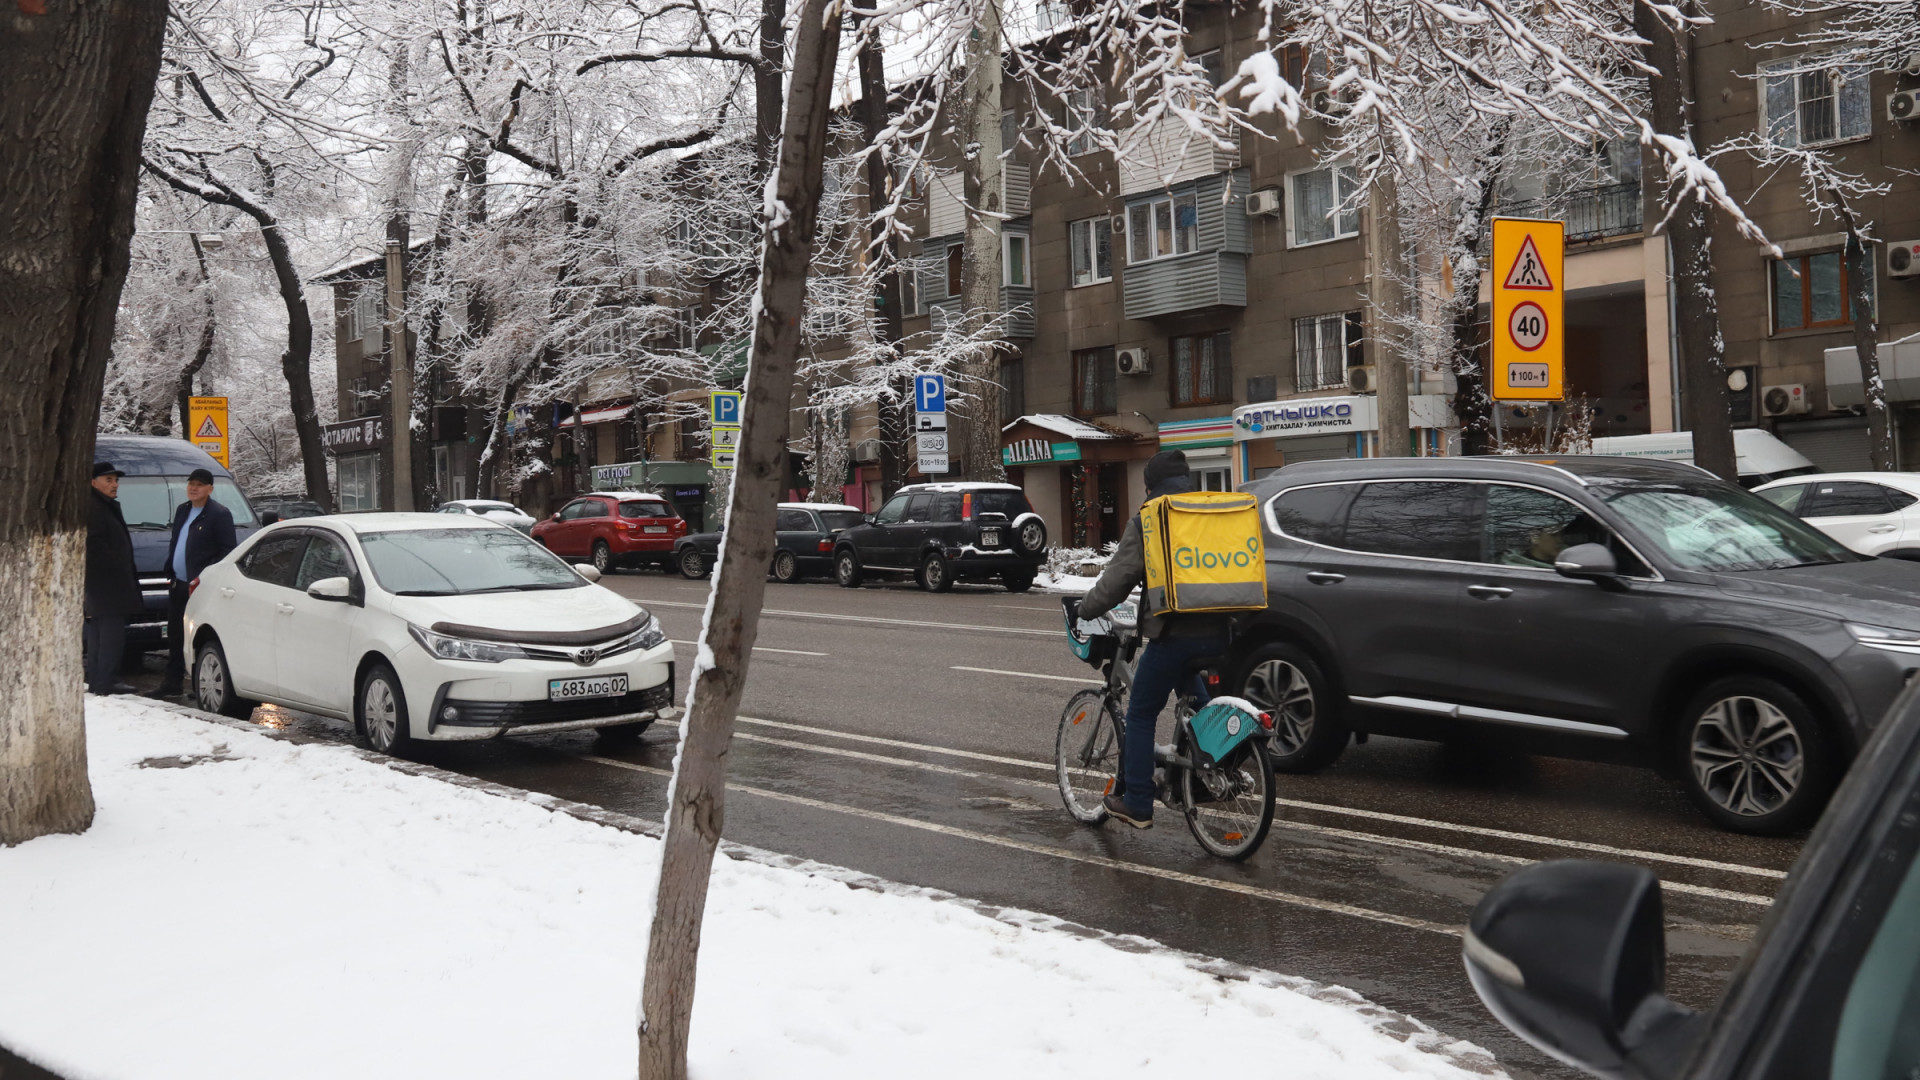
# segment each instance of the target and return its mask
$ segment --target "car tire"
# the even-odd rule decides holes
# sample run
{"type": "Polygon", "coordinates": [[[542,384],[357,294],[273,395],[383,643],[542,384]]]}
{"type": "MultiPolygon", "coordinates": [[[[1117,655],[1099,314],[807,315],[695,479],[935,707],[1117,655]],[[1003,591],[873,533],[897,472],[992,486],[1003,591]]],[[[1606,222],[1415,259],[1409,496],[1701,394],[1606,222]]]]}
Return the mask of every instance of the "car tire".
{"type": "Polygon", "coordinates": [[[863,580],[863,571],[857,555],[850,549],[842,549],[835,557],[835,581],[843,588],[858,588],[863,580]]]}
{"type": "Polygon", "coordinates": [[[371,749],[388,755],[401,756],[410,748],[411,739],[408,710],[401,683],[391,667],[382,661],[373,665],[363,674],[356,690],[354,714],[356,727],[371,749]]]}
{"type": "Polygon", "coordinates": [[[923,558],[918,576],[921,587],[930,593],[943,593],[952,591],[954,583],[951,567],[945,556],[939,552],[929,552],[923,558]]]}
{"type": "Polygon", "coordinates": [[[1676,728],[1675,750],[1682,783],[1697,806],[1713,823],[1731,831],[1757,835],[1782,835],[1811,825],[1825,806],[1838,772],[1838,749],[1827,725],[1799,693],[1773,679],[1758,675],[1733,675],[1710,682],[1683,705],[1676,728]]]}
{"type": "Polygon", "coordinates": [[[789,584],[798,582],[802,576],[797,557],[792,552],[783,550],[776,553],[772,566],[772,576],[778,583],[789,584]]]}
{"type": "Polygon", "coordinates": [[[1349,743],[1349,731],[1341,717],[1331,684],[1315,659],[1302,648],[1287,642],[1270,642],[1255,648],[1242,664],[1234,685],[1239,686],[1238,694],[1272,716],[1273,732],[1269,739],[1269,755],[1275,772],[1294,774],[1314,773],[1334,763],[1349,743]]]}
{"type": "Polygon", "coordinates": [[[1031,516],[1019,524],[1015,531],[1015,543],[1018,549],[1029,556],[1037,556],[1047,548],[1047,531],[1044,522],[1037,516],[1031,516]]]}
{"type": "Polygon", "coordinates": [[[614,559],[609,545],[603,540],[596,540],[591,550],[591,563],[597,571],[604,575],[612,573],[614,569],[614,559]]]}
{"type": "Polygon", "coordinates": [[[597,741],[610,745],[625,745],[637,743],[646,730],[652,726],[652,720],[613,725],[596,729],[595,733],[597,741]]]}
{"type": "Polygon", "coordinates": [[[217,638],[209,637],[195,650],[192,686],[192,696],[197,706],[204,711],[235,718],[246,719],[259,703],[238,696],[235,691],[230,669],[222,647],[217,638]]]}
{"type": "Polygon", "coordinates": [[[1036,576],[1035,572],[1030,570],[1004,572],[1001,576],[1002,585],[1011,593],[1024,593],[1030,591],[1034,584],[1036,576]]]}
{"type": "Polygon", "coordinates": [[[705,577],[708,572],[705,558],[697,549],[690,547],[681,552],[677,560],[679,571],[684,578],[695,580],[705,577]]]}

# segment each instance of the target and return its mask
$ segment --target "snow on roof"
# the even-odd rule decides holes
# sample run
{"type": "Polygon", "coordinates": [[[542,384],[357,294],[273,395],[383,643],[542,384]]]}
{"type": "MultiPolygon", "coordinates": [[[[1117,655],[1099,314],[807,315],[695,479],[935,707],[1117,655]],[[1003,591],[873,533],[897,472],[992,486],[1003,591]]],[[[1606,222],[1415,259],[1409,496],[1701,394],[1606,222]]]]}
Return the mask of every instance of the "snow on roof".
{"type": "Polygon", "coordinates": [[[803,509],[821,511],[848,511],[860,513],[859,508],[844,504],[815,503],[807,502],[780,502],[777,507],[784,509],[803,509]]]}
{"type": "MultiPolygon", "coordinates": [[[[384,276],[384,265],[385,255],[383,247],[370,256],[354,256],[308,279],[307,284],[313,286],[334,284],[352,280],[384,276]]],[[[432,236],[411,241],[408,248],[410,254],[430,246],[435,242],[432,236]]]]}
{"type": "Polygon", "coordinates": [[[1023,491],[1018,485],[990,482],[927,482],[902,486],[900,491],[923,492],[958,492],[988,490],[1000,490],[1023,491]]]}
{"type": "Polygon", "coordinates": [[[593,491],[584,494],[612,498],[627,501],[652,501],[663,502],[667,501],[664,497],[657,494],[631,491],[593,491]]]}
{"type": "Polygon", "coordinates": [[[1029,424],[1077,440],[1083,439],[1096,440],[1113,440],[1119,437],[1111,432],[1070,416],[1058,414],[1031,414],[1020,417],[1003,427],[1003,433],[1021,424],[1029,424]]]}

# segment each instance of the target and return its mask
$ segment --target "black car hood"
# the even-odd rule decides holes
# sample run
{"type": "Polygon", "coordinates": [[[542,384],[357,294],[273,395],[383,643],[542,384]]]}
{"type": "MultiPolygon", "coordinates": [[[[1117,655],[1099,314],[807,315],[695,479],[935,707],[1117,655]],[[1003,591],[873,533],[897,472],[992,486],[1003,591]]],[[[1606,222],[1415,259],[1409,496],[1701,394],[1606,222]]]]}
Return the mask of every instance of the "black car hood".
{"type": "Polygon", "coordinates": [[[1723,589],[1773,600],[1796,609],[1817,611],[1846,620],[1920,631],[1920,562],[1895,559],[1869,559],[1860,561],[1716,575],[1723,589]]]}

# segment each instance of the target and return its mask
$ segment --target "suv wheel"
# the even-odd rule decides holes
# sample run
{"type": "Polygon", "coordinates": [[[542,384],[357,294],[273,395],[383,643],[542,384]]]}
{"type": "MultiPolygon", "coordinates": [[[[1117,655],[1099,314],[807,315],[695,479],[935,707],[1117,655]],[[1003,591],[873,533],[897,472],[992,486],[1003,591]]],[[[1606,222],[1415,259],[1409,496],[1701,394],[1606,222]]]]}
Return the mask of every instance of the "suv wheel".
{"type": "Polygon", "coordinates": [[[1811,824],[1826,802],[1833,780],[1835,752],[1831,738],[1815,713],[1796,692],[1764,676],[1738,675],[1715,680],[1694,696],[1681,711],[1677,745],[1684,784],[1698,807],[1717,824],[1732,831],[1776,836],[1811,824]]]}
{"type": "Polygon", "coordinates": [[[949,564],[944,555],[938,552],[929,552],[923,559],[920,570],[920,583],[926,591],[937,593],[949,592],[953,587],[953,581],[949,564]]]}
{"type": "Polygon", "coordinates": [[[835,559],[835,575],[837,583],[843,588],[856,588],[861,584],[863,576],[861,565],[855,553],[850,549],[842,549],[835,559]]]}
{"type": "Polygon", "coordinates": [[[610,573],[613,568],[613,557],[609,546],[604,540],[594,542],[591,554],[591,562],[595,569],[604,575],[610,573]]]}
{"type": "Polygon", "coordinates": [[[677,561],[680,573],[687,579],[698,579],[704,577],[707,572],[704,558],[698,550],[690,546],[680,553],[677,561]]]}
{"type": "Polygon", "coordinates": [[[1035,580],[1035,573],[1031,570],[1021,570],[1019,571],[1008,571],[1002,574],[1002,583],[1009,592],[1016,593],[1024,593],[1031,589],[1035,580]]]}
{"type": "Polygon", "coordinates": [[[1339,757],[1348,742],[1348,730],[1340,718],[1328,680],[1310,654],[1287,642],[1274,642],[1256,648],[1245,663],[1239,695],[1273,716],[1273,732],[1269,742],[1269,752],[1275,772],[1310,773],[1325,768],[1339,757]]]}
{"type": "Polygon", "coordinates": [[[1020,550],[1028,555],[1038,555],[1045,549],[1047,542],[1046,528],[1043,521],[1036,516],[1031,516],[1021,523],[1016,531],[1016,542],[1020,550]]]}

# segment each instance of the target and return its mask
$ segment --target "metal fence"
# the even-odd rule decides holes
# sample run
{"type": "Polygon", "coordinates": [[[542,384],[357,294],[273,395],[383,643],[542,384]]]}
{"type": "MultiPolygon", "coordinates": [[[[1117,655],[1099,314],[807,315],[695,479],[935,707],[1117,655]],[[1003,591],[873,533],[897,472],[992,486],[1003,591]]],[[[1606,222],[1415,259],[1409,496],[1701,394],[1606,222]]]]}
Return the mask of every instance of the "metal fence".
{"type": "Polygon", "coordinates": [[[1500,216],[1556,219],[1565,221],[1565,239],[1568,243],[1586,241],[1640,232],[1643,226],[1642,186],[1637,181],[1583,189],[1548,198],[1503,204],[1495,212],[1500,216]]]}

